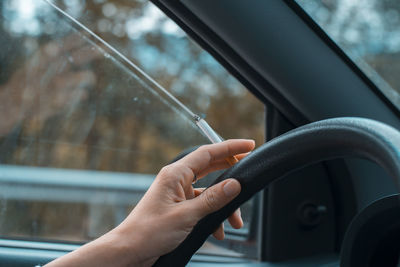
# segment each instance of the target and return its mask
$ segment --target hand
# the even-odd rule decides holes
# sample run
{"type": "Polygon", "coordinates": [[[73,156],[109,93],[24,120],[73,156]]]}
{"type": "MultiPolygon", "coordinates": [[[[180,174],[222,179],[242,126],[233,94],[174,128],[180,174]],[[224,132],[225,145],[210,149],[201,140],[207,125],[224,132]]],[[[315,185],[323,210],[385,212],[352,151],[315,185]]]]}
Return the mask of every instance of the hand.
{"type": "MultiPolygon", "coordinates": [[[[192,182],[195,175],[200,179],[210,172],[227,168],[229,164],[224,159],[229,156],[238,155],[240,159],[255,147],[254,140],[229,140],[221,143],[203,146],[176,162],[165,167],[160,171],[155,180],[140,202],[123,222],[113,230],[93,242],[82,247],[76,251],[49,264],[51,266],[151,266],[161,256],[171,251],[179,245],[192,230],[198,221],[207,215],[220,209],[234,199],[241,190],[240,183],[234,179],[228,179],[217,184],[202,192],[192,187],[192,182]]],[[[243,225],[240,215],[236,211],[229,220],[233,227],[237,228],[243,225]]],[[[215,234],[219,239],[224,237],[221,227],[215,234]]]]}
{"type": "MultiPolygon", "coordinates": [[[[129,236],[133,225],[142,234],[141,250],[142,262],[155,262],[158,257],[171,251],[179,245],[192,230],[196,223],[202,218],[226,205],[240,193],[240,185],[237,180],[229,179],[211,187],[203,192],[193,189],[192,182],[195,175],[200,179],[211,172],[229,167],[229,163],[225,159],[229,156],[236,155],[248,152],[254,148],[254,142],[247,140],[230,140],[219,144],[203,146],[180,160],[163,168],[148,191],[125,221],[120,225],[118,230],[124,232],[123,236],[129,236]]],[[[234,228],[241,228],[243,223],[238,212],[236,212],[228,219],[234,228]]],[[[219,239],[223,239],[223,230],[220,226],[214,235],[219,239]]],[[[135,230],[135,235],[131,235],[132,239],[138,238],[135,230]]]]}

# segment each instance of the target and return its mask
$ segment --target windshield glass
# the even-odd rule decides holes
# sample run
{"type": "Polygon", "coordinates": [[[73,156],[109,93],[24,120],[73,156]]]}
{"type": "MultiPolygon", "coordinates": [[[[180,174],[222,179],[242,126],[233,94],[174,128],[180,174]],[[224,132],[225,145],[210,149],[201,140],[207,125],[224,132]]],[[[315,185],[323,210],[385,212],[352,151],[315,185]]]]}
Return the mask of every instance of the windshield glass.
{"type": "Polygon", "coordinates": [[[397,107],[400,107],[400,80],[398,74],[400,70],[400,2],[397,0],[366,0],[362,1],[346,0],[296,0],[302,7],[321,27],[350,57],[364,72],[397,107]]]}
{"type": "MultiPolygon", "coordinates": [[[[64,242],[85,242],[97,237],[119,224],[142,197],[160,169],[181,153],[209,142],[183,111],[158,89],[152,79],[163,86],[196,113],[204,117],[225,138],[253,138],[259,144],[263,143],[264,119],[264,106],[230,75],[211,57],[188,39],[178,27],[167,19],[151,3],[142,1],[56,1],[58,6],[115,47],[116,51],[51,6],[47,1],[7,0],[0,2],[0,235],[4,238],[15,238],[27,240],[56,240],[64,242]],[[136,66],[140,67],[145,73],[138,71],[136,66]]],[[[227,224],[228,242],[207,244],[201,253],[253,257],[257,254],[255,247],[256,241],[254,235],[249,239],[251,221],[255,221],[256,207],[251,200],[242,207],[245,229],[233,230],[227,224]]],[[[207,186],[219,174],[215,173],[199,182],[198,186],[207,186]]]]}

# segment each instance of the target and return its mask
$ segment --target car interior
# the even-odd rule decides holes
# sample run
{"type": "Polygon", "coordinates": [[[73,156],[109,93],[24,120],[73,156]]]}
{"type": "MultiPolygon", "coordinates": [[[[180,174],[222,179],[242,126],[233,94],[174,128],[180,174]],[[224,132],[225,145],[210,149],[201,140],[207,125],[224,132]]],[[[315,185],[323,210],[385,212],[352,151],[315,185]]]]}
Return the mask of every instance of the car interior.
{"type": "MultiPolygon", "coordinates": [[[[395,73],[400,42],[396,39],[381,52],[378,40],[371,41],[374,54],[364,58],[353,52],[366,51],[347,46],[337,39],[334,30],[345,32],[357,21],[357,3],[349,13],[349,25],[341,24],[340,30],[320,23],[319,18],[327,23],[339,18],[351,1],[343,0],[310,1],[276,0],[262,1],[218,0],[152,0],[147,4],[163,13],[204,52],[227,71],[225,83],[234,77],[249,95],[237,94],[237,102],[226,108],[222,104],[206,117],[225,139],[242,124],[248,131],[236,131],[258,137],[256,129],[263,131],[263,139],[254,151],[227,171],[212,174],[201,182],[204,187],[233,176],[242,183],[242,191],[238,197],[222,209],[202,219],[184,241],[173,251],[159,258],[154,266],[266,266],[399,266],[400,206],[398,191],[400,186],[400,97],[397,77],[392,81],[382,73],[383,65],[395,73]],[[208,236],[238,207],[242,207],[245,216],[245,228],[241,230],[227,229],[225,241],[214,240],[208,236]],[[227,122],[227,130],[220,132],[214,116],[227,122]],[[257,113],[246,112],[255,102],[259,103],[257,113]],[[382,63],[378,56],[393,58],[382,63]],[[246,121],[255,121],[254,126],[247,126],[246,121]],[[328,9],[336,14],[328,18],[328,9]]],[[[13,1],[9,0],[0,10],[3,27],[13,29],[8,46],[3,40],[0,74],[0,97],[13,97],[13,93],[1,95],[15,79],[16,87],[32,83],[33,77],[42,76],[37,86],[46,97],[24,97],[41,105],[35,119],[25,119],[7,130],[7,122],[0,125],[0,169],[0,266],[28,266],[43,265],[91,240],[122,220],[150,185],[155,173],[162,165],[186,154],[209,141],[162,94],[137,71],[135,63],[163,86],[173,88],[173,83],[164,85],[161,70],[148,71],[145,64],[165,64],[146,55],[149,49],[140,52],[144,62],[124,54],[124,48],[113,43],[114,36],[108,36],[88,26],[94,14],[81,11],[81,19],[77,19],[72,7],[62,1],[41,1],[43,21],[56,26],[57,31],[46,33],[33,46],[34,33],[30,35],[12,24],[13,1]],[[72,218],[66,229],[62,220],[48,227],[44,221],[41,229],[57,229],[56,234],[40,235],[34,220],[25,223],[28,230],[23,230],[23,222],[27,217],[44,216],[44,211],[55,209],[72,218]],[[77,82],[69,82],[69,89],[74,91],[73,96],[65,93],[60,101],[48,91],[64,81],[58,77],[59,72],[77,82]],[[24,49],[33,51],[12,59],[23,62],[26,69],[6,61],[6,55],[14,53],[15,42],[26,36],[24,49]],[[140,146],[126,136],[138,132],[141,127],[140,146]],[[136,157],[139,150],[144,151],[134,168],[126,162],[136,157]],[[89,229],[87,233],[72,238],[69,233],[81,228],[89,229]],[[81,213],[92,216],[74,223],[72,219],[81,213]],[[91,152],[84,155],[88,165],[82,164],[83,143],[91,152]],[[43,72],[30,71],[41,61],[43,72]],[[54,115],[46,105],[63,111],[54,115]],[[117,162],[108,166],[107,159],[117,157],[117,162]],[[105,215],[110,221],[109,225],[101,225],[105,215]],[[22,79],[30,80],[25,84],[16,83],[22,79]],[[124,124],[125,118],[136,123],[124,124]]],[[[206,80],[196,80],[200,84],[188,91],[179,87],[171,92],[196,111],[207,102],[194,92],[208,87],[206,80]]],[[[386,14],[400,15],[400,5],[390,0],[370,2],[385,9],[386,14]]],[[[106,17],[112,13],[112,1],[98,0],[93,5],[103,6],[102,13],[106,17]]],[[[359,28],[375,23],[371,14],[359,28]]],[[[178,58],[183,49],[180,45],[173,53],[178,58]]],[[[12,121],[4,110],[1,121],[12,121]]],[[[221,103],[231,99],[222,92],[221,103]]],[[[132,39],[141,42],[135,30],[132,39]]],[[[212,67],[207,58],[204,69],[212,67]]],[[[158,40],[156,34],[151,41],[158,40]]]]}

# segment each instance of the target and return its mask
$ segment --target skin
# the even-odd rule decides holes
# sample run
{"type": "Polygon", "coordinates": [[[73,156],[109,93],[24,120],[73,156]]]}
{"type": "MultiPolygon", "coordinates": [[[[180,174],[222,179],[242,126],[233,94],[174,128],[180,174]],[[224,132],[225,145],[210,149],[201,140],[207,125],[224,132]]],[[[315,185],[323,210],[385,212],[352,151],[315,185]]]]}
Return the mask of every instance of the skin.
{"type": "MultiPolygon", "coordinates": [[[[207,215],[218,210],[230,202],[240,193],[241,187],[239,182],[234,179],[227,179],[207,189],[194,189],[192,183],[194,175],[201,178],[213,171],[224,169],[230,167],[225,158],[236,155],[241,160],[247,153],[254,149],[255,144],[253,140],[229,140],[221,143],[203,146],[176,162],[162,168],[153,183],[139,203],[121,224],[101,237],[60,258],[46,265],[46,267],[79,266],[151,266],[161,256],[171,251],[179,245],[192,230],[198,221],[207,215]]],[[[236,211],[229,219],[230,224],[235,228],[239,228],[244,225],[240,215],[240,211],[236,211]]],[[[218,239],[225,238],[222,226],[215,231],[214,236],[218,239]]]]}

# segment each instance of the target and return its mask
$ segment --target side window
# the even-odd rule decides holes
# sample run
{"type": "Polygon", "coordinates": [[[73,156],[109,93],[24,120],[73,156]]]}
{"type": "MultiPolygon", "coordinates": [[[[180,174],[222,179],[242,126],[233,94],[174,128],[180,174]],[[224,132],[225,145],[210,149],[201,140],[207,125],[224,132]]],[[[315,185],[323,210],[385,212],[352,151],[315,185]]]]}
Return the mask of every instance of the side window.
{"type": "MultiPolygon", "coordinates": [[[[167,164],[183,151],[209,142],[195,126],[145,79],[115,53],[60,13],[45,1],[9,1],[0,2],[0,211],[0,235],[5,238],[86,242],[115,227],[130,211],[140,199],[161,167],[167,164]]],[[[148,1],[116,1],[94,0],[90,1],[57,1],[61,8],[105,39],[198,114],[203,115],[223,138],[254,138],[259,145],[263,142],[264,116],[263,105],[232,77],[210,56],[185,36],[183,32],[148,1]]],[[[250,201],[243,209],[245,227],[249,228],[253,207],[250,201]]],[[[246,236],[246,230],[238,236],[246,236]]]]}
{"type": "Polygon", "coordinates": [[[400,56],[399,58],[400,44],[399,40],[400,32],[400,5],[398,0],[389,0],[381,1],[377,0],[357,1],[344,0],[320,1],[297,0],[298,3],[310,16],[340,47],[375,84],[390,101],[399,108],[400,106],[400,80],[397,75],[400,69],[400,56]]]}

